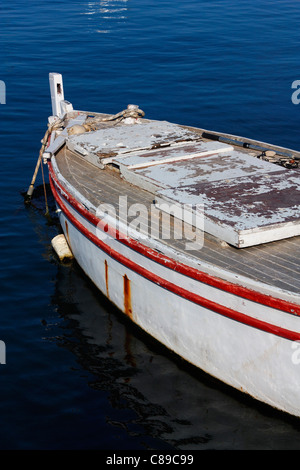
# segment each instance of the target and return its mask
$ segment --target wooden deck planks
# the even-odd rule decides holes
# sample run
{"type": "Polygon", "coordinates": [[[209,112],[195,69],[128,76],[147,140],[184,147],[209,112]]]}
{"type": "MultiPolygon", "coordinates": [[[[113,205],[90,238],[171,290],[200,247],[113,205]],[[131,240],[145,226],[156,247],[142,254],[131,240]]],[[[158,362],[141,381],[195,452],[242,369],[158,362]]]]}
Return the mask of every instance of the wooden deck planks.
{"type": "MultiPolygon", "coordinates": [[[[237,249],[229,245],[223,244],[212,235],[205,234],[203,248],[197,251],[189,251],[188,255],[193,257],[197,261],[213,264],[221,268],[252,279],[258,281],[296,293],[300,293],[300,265],[298,261],[300,257],[300,237],[268,243],[263,245],[241,249],[237,249]]],[[[100,170],[88,163],[80,156],[62,149],[56,157],[57,164],[61,173],[69,183],[96,207],[103,203],[113,204],[117,209],[120,195],[127,196],[128,206],[138,203],[146,205],[149,211],[153,200],[153,194],[131,185],[120,178],[118,173],[108,169],[100,170]]],[[[185,251],[186,240],[159,240],[164,244],[181,252],[185,251]]],[[[147,229],[148,220],[143,220],[143,228],[147,229]]]]}

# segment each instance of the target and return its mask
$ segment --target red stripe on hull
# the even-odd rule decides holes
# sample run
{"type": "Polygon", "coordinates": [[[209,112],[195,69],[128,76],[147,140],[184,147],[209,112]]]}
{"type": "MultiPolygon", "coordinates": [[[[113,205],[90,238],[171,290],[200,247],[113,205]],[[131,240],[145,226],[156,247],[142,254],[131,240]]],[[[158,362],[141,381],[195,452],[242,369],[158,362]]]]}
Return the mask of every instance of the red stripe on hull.
{"type": "MultiPolygon", "coordinates": [[[[56,190],[54,183],[56,179],[53,175],[53,171],[51,168],[50,183],[54,198],[64,214],[68,219],[85,237],[115,260],[146,279],[179,296],[200,306],[231,319],[263,331],[289,340],[296,341],[300,340],[300,333],[288,330],[265,322],[236,311],[193,293],[170,282],[158,276],[132,261],[107,245],[92,233],[82,224],[76,219],[66,206],[56,190]]],[[[69,196],[73,199],[63,188],[63,192],[66,194],[66,198],[70,203],[69,196]]]]}
{"type": "MultiPolygon", "coordinates": [[[[280,310],[300,316],[300,306],[296,304],[261,293],[242,286],[237,285],[219,278],[214,277],[208,274],[191,267],[185,265],[155,251],[137,241],[121,235],[116,229],[112,235],[114,236],[122,243],[141,254],[158,263],[181,274],[211,286],[246,299],[280,310]]],[[[59,182],[54,172],[51,162],[48,163],[50,174],[60,192],[74,208],[78,212],[91,223],[100,228],[106,226],[106,223],[102,223],[97,217],[86,210],[84,206],[77,201],[59,182]]]]}

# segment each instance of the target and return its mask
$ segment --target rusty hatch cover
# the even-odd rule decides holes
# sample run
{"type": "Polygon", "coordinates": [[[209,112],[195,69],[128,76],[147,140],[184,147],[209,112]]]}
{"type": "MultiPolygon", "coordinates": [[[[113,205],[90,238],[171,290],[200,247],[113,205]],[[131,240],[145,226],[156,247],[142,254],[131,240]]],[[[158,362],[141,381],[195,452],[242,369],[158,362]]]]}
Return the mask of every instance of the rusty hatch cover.
{"type": "Polygon", "coordinates": [[[151,149],[185,141],[196,141],[201,139],[200,135],[195,132],[185,129],[179,125],[166,122],[151,121],[138,124],[119,124],[113,127],[100,129],[96,131],[68,137],[69,145],[82,149],[87,152],[95,154],[100,154],[105,161],[105,156],[109,157],[142,149],[151,149]]]}
{"type": "Polygon", "coordinates": [[[198,181],[186,186],[158,190],[156,201],[157,207],[166,202],[189,206],[193,212],[198,210],[203,203],[204,219],[204,230],[237,247],[245,247],[300,235],[300,176],[296,170],[278,170],[273,172],[254,174],[237,178],[207,182],[198,181]]]}

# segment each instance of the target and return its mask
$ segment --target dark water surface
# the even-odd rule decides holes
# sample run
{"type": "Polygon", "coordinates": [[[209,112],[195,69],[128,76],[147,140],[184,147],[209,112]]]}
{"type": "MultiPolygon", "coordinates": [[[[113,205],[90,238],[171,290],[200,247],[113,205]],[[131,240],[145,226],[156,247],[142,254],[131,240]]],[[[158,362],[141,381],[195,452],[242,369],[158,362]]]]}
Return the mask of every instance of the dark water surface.
{"type": "MultiPolygon", "coordinates": [[[[7,363],[0,366],[0,449],[173,449],[177,450],[238,449],[300,449],[300,423],[244,397],[181,362],[131,325],[103,299],[74,263],[69,266],[58,265],[49,243],[58,228],[46,220],[41,210],[24,206],[21,191],[28,188],[51,110],[48,80],[48,72],[61,72],[64,78],[65,98],[73,103],[74,108],[115,113],[132,103],[140,105],[148,118],[159,119],[242,135],[300,150],[300,106],[292,104],[292,82],[300,78],[299,60],[300,40],[300,5],[298,1],[161,0],[156,2],[148,0],[61,1],[43,2],[35,0],[2,1],[0,8],[0,79],[6,83],[6,105],[0,105],[1,181],[1,297],[0,339],[6,343],[7,363]]],[[[42,191],[37,203],[43,205],[42,191]]]]}

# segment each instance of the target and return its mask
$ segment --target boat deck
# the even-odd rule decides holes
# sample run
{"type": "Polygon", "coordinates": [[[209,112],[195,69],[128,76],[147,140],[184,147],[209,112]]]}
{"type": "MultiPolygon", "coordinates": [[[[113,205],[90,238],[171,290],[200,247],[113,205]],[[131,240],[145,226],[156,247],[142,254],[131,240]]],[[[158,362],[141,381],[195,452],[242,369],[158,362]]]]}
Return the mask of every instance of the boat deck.
{"type": "MultiPolygon", "coordinates": [[[[240,249],[234,247],[205,232],[203,245],[201,249],[188,252],[188,256],[198,262],[210,264],[226,271],[296,294],[300,294],[300,236],[278,241],[240,249]]],[[[148,216],[153,208],[153,193],[139,188],[120,178],[120,172],[107,165],[104,169],[97,168],[83,157],[68,149],[64,146],[55,156],[57,166],[61,174],[75,190],[79,192],[90,204],[90,210],[95,212],[98,205],[106,203],[118,208],[120,195],[126,197],[128,205],[137,204],[142,204],[148,208],[148,216]]],[[[176,250],[180,253],[186,253],[186,240],[172,237],[168,239],[159,239],[162,245],[176,250]]],[[[144,228],[147,234],[148,220],[147,218],[144,228]]]]}

